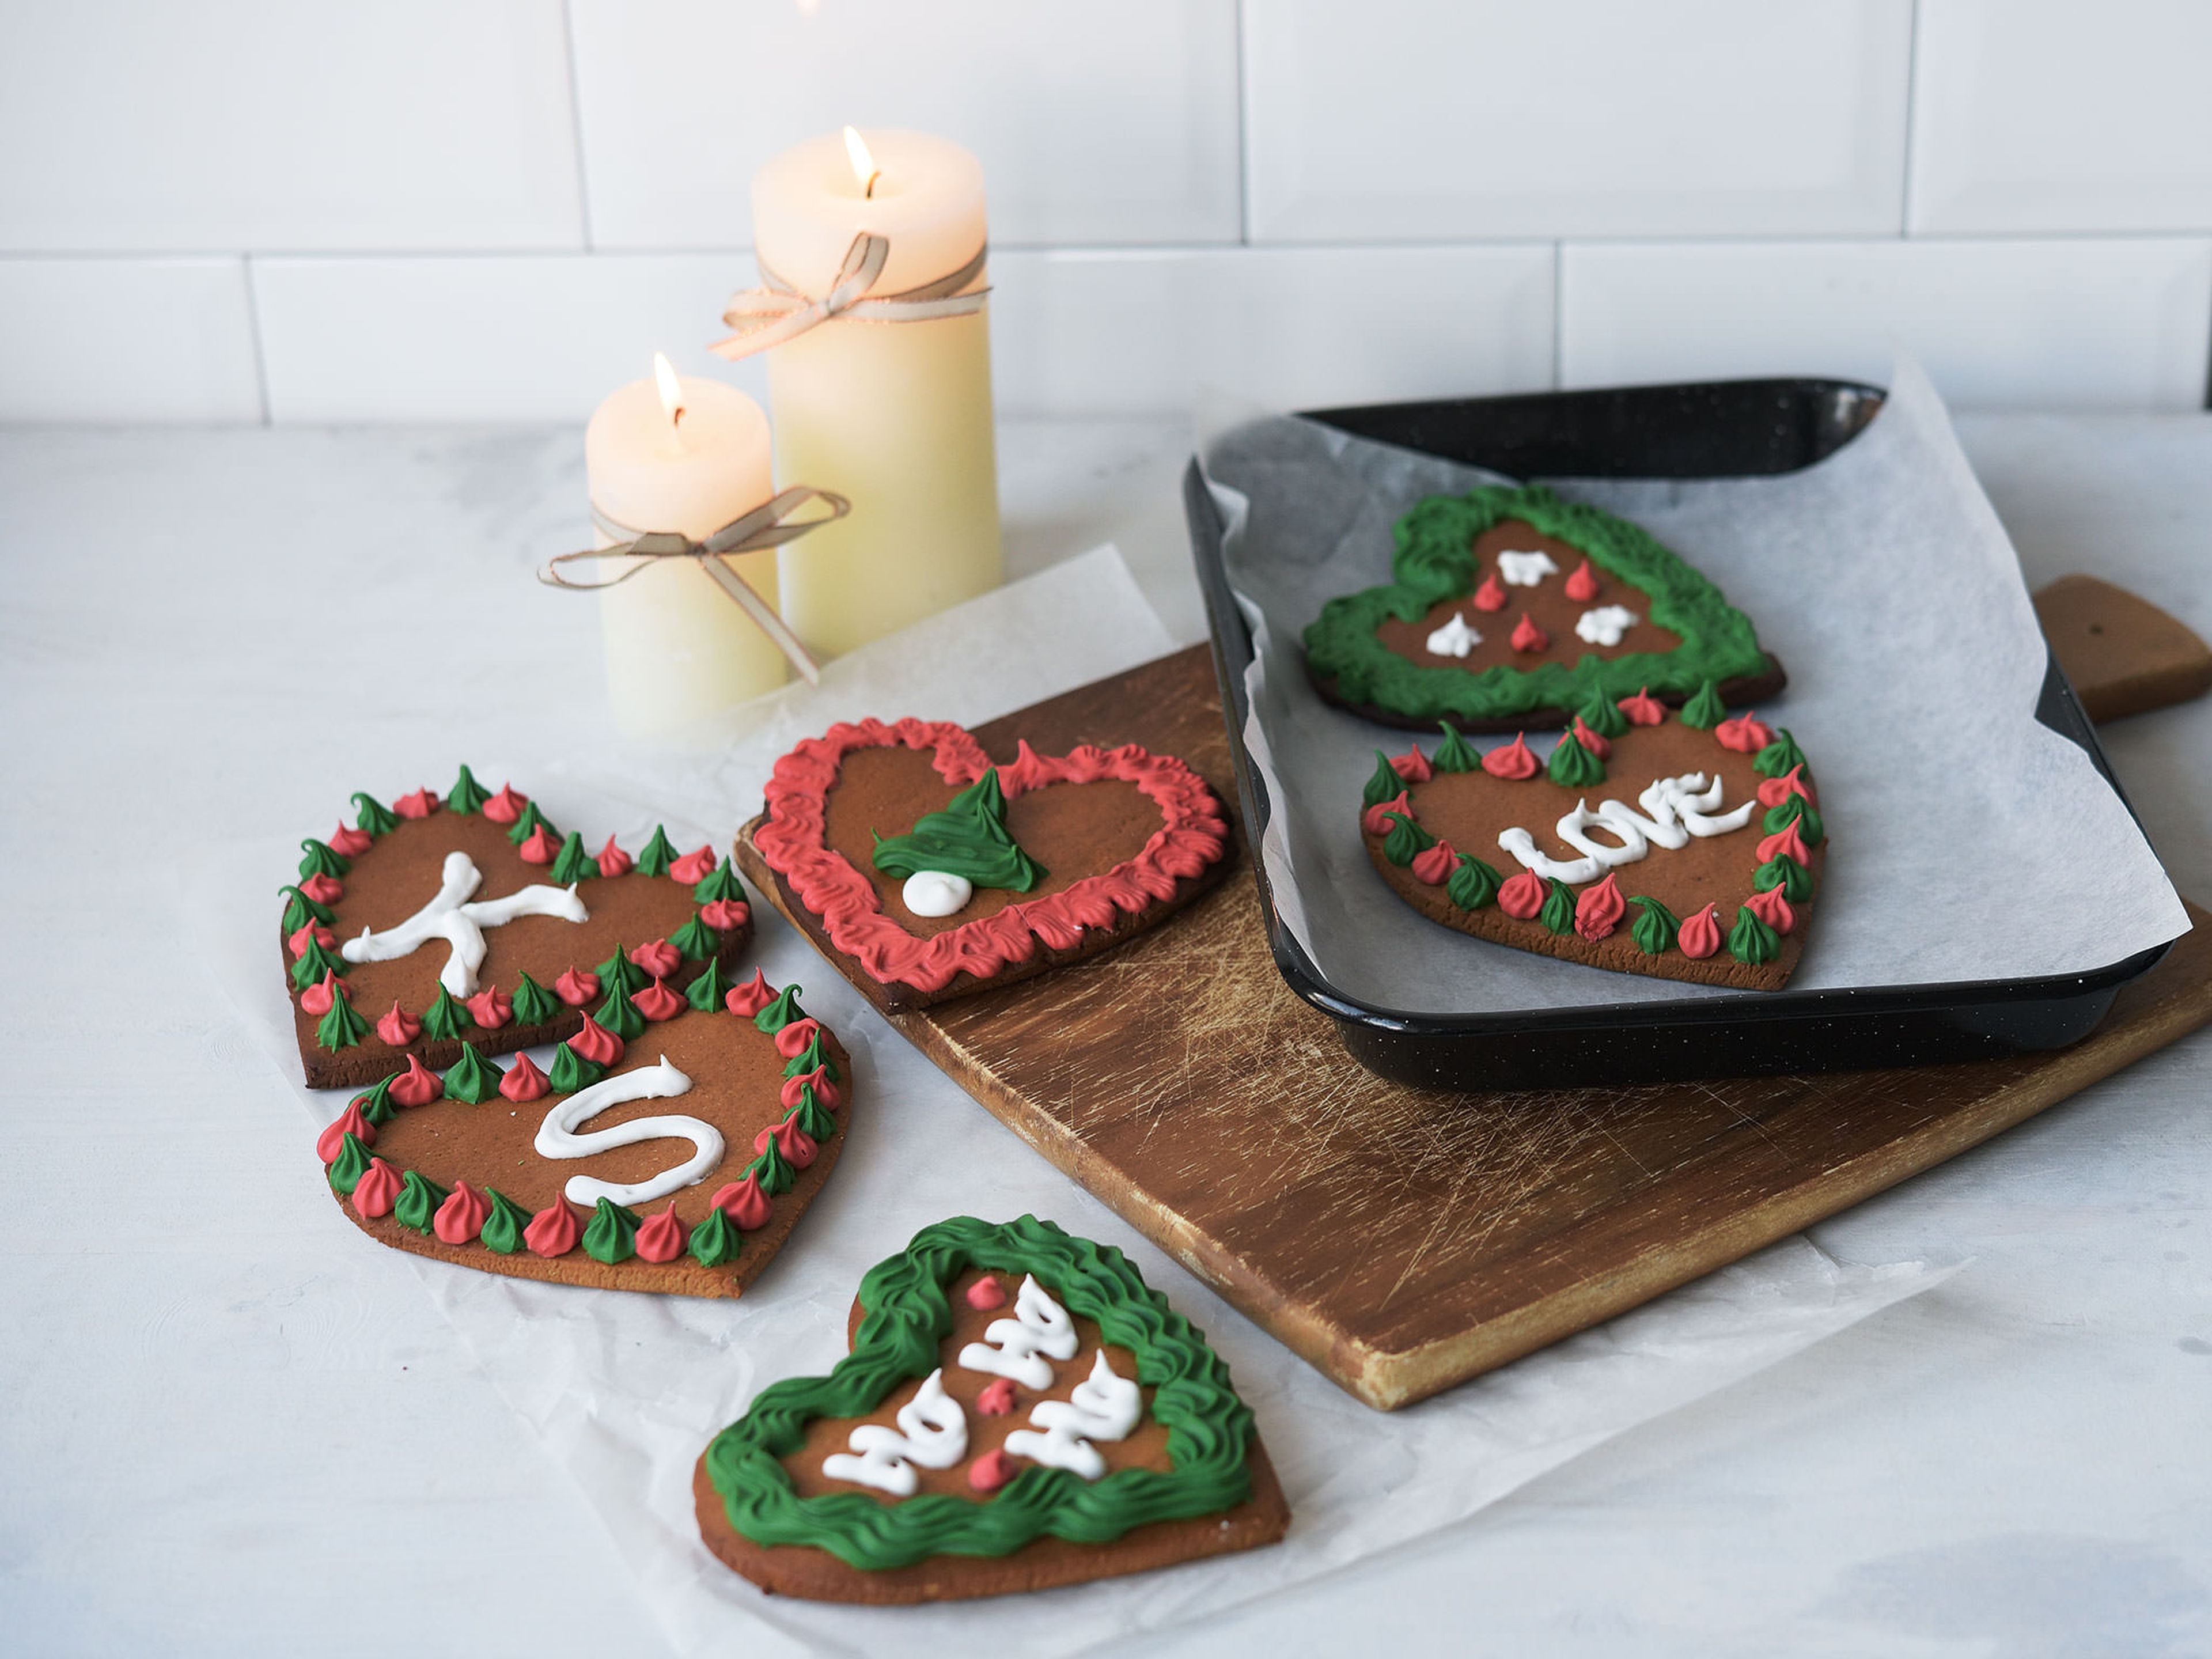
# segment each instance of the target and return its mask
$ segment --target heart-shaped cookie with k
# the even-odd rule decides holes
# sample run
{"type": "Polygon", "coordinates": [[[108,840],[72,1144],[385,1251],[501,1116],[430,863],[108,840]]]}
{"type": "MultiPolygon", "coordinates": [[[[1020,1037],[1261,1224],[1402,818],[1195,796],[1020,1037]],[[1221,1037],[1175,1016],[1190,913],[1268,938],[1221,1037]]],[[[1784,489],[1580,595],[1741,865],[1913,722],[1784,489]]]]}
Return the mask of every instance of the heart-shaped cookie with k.
{"type": "Polygon", "coordinates": [[[1392,582],[1329,600],[1304,635],[1308,672],[1322,696],[1378,722],[1429,731],[1447,719],[1463,732],[1555,728],[1595,696],[1610,701],[1640,693],[1679,706],[1710,681],[1735,706],[1771,699],[1786,682],[1780,663],[1759,647],[1752,623],[1706,577],[1634,523],[1534,486],[1479,488],[1465,495],[1424,498],[1396,524],[1392,582]]]}
{"type": "Polygon", "coordinates": [[[413,1058],[433,1068],[453,1064],[465,1046],[492,1054],[557,1040],[580,1030],[586,1012],[602,1005],[621,963],[680,994],[710,961],[732,967],[751,936],[751,911],[734,868],[707,846],[679,857],[661,830],[633,855],[611,837],[594,853],[579,832],[559,833],[535,803],[510,787],[487,793],[465,767],[445,798],[422,788],[386,807],[365,793],[355,794],[356,817],[325,839],[303,841],[297,881],[283,888],[282,951],[305,1077],[310,1087],[364,1087],[413,1058]]]}
{"type": "Polygon", "coordinates": [[[1542,761],[1521,737],[1480,754],[1449,726],[1437,749],[1377,758],[1361,808],[1360,830],[1374,866],[1399,896],[1427,917],[1481,939],[1620,971],[1760,990],[1781,988],[1802,953],[1827,845],[1810,765],[1788,731],[1771,728],[1751,713],[1731,718],[1710,684],[1676,715],[1650,696],[1593,700],[1542,761]]]}
{"type": "Polygon", "coordinates": [[[1023,742],[1013,758],[996,766],[975,738],[957,724],[908,720],[840,724],[780,758],[766,791],[766,811],[742,832],[738,856],[756,881],[871,1000],[890,1012],[925,1006],[1095,955],[1159,922],[1206,890],[1224,873],[1231,842],[1226,816],[1210,786],[1184,762],[1133,744],[1109,750],[1081,744],[1062,757],[1042,757],[1023,742]]]}
{"type": "Polygon", "coordinates": [[[863,1279],[848,1331],[849,1354],[828,1375],[774,1383],[710,1443],[694,1473],[702,1537],[723,1562],[770,1592],[838,1602],[902,1603],[971,1598],[1085,1582],[1277,1541],[1287,1528],[1288,1509],[1248,1410],[1205,1338],[1146,1284],[1122,1255],[1029,1216],[1002,1225],[961,1217],[930,1226],[863,1279]]]}
{"type": "Polygon", "coordinates": [[[795,986],[777,990],[759,975],[732,987],[711,957],[681,995],[638,970],[611,977],[609,1004],[556,1050],[550,1070],[520,1054],[504,1068],[467,1046],[441,1078],[416,1057],[352,1101],[317,1140],[330,1184],[349,1218],[383,1243],[483,1271],[600,1287],[734,1297],[773,1259],[836,1165],[851,1112],[850,1060],[835,1037],[801,1009],[795,986]]]}

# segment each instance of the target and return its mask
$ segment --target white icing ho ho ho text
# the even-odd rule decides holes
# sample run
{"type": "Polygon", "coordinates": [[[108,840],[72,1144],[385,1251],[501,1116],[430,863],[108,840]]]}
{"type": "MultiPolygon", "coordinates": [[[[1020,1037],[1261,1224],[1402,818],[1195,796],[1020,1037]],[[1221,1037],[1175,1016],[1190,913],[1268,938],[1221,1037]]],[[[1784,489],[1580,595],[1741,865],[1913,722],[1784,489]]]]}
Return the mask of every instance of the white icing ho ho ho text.
{"type": "Polygon", "coordinates": [[[456,850],[445,856],[439,892],[412,915],[381,933],[365,928],[359,937],[343,941],[339,954],[349,963],[394,960],[409,955],[434,937],[446,939],[451,954],[439,975],[441,984],[455,999],[473,995],[487,948],[483,929],[503,925],[524,915],[544,915],[579,923],[588,921],[588,914],[572,884],[567,889],[538,883],[499,899],[468,902],[483,881],[482,875],[466,853],[456,850]]]}
{"type": "Polygon", "coordinates": [[[866,1423],[855,1427],[848,1437],[851,1452],[833,1454],[823,1460],[823,1471],[826,1477],[860,1484],[902,1498],[914,1495],[918,1485],[915,1466],[939,1470],[956,1466],[966,1455],[969,1440],[966,1416],[960,1404],[944,1392],[941,1368],[933,1370],[913,1398],[896,1413],[896,1429],[866,1423]]]}
{"type": "Polygon", "coordinates": [[[1034,1428],[1012,1431],[1005,1441],[1006,1451],[1047,1466],[1069,1470],[1086,1480],[1098,1480],[1107,1473],[1104,1459],[1091,1443],[1126,1439],[1142,1419],[1142,1396],[1138,1383],[1115,1372],[1101,1347],[1089,1376],[1073,1389],[1068,1401],[1045,1401],[1034,1407],[1029,1420],[1034,1428]]]}
{"type": "Polygon", "coordinates": [[[1576,635],[1586,642],[1609,647],[1620,644],[1627,631],[1641,620],[1638,614],[1619,605],[1608,605],[1584,611],[1577,621],[1576,635]]]}
{"type": "Polygon", "coordinates": [[[1582,801],[1554,826],[1559,839],[1585,855],[1572,860],[1555,860],[1539,851],[1528,830],[1512,827],[1500,833],[1498,844],[1523,866],[1541,877],[1576,884],[1598,879],[1605,871],[1644,860],[1653,845],[1677,851],[1692,837],[1709,837],[1742,830],[1757,805],[1755,800],[1716,816],[1723,802],[1723,781],[1718,775],[1693,773],[1655,781],[1638,797],[1642,814],[1613,799],[1603,800],[1594,812],[1582,801]],[[1588,832],[1602,828],[1619,838],[1617,846],[1596,841],[1588,832]]]}
{"type": "Polygon", "coordinates": [[[1055,1374],[1046,1358],[1065,1360],[1075,1356],[1080,1339],[1066,1311],[1037,1284],[1033,1275],[1026,1275],[1015,1302],[1014,1317],[994,1320],[986,1329],[984,1341],[969,1343],[962,1349],[957,1363],[963,1369],[1006,1378],[1035,1391],[1051,1388],[1055,1374]]]}
{"type": "Polygon", "coordinates": [[[1532,586],[1539,585],[1546,575],[1557,574],[1559,568],[1547,554],[1542,551],[1501,551],[1497,556],[1499,574],[1505,584],[1518,586],[1532,586]]]}
{"type": "Polygon", "coordinates": [[[1462,614],[1455,611],[1448,622],[1428,635],[1425,641],[1425,648],[1430,653],[1464,659],[1482,641],[1482,635],[1469,625],[1462,614]]]}

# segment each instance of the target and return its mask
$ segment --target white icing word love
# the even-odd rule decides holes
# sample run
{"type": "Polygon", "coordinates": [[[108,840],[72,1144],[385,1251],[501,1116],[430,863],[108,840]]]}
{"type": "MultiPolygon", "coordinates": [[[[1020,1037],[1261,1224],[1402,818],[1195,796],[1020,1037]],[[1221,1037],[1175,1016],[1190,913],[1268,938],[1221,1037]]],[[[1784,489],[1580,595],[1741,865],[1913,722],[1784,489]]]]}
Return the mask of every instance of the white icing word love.
{"type": "Polygon", "coordinates": [[[1533,836],[1524,828],[1512,827],[1500,833],[1498,844],[1525,867],[1543,877],[1576,884],[1597,879],[1607,870],[1644,860],[1653,844],[1669,850],[1680,849],[1692,836],[1704,838],[1743,829],[1757,804],[1755,800],[1715,817],[1723,801],[1723,783],[1717,774],[1708,784],[1705,774],[1693,773],[1655,781],[1638,797],[1644,816],[1615,800],[1603,800],[1594,813],[1584,801],[1556,822],[1558,837],[1586,855],[1575,860],[1554,860],[1537,850],[1533,836]],[[1595,841],[1588,831],[1603,828],[1619,839],[1617,846],[1595,841]]]}
{"type": "Polygon", "coordinates": [[[1637,614],[1619,605],[1609,605],[1584,611],[1577,620],[1575,632],[1586,642],[1608,647],[1618,645],[1628,629],[1636,625],[1640,619],[1637,614]]]}
{"type": "Polygon", "coordinates": [[[952,1468],[964,1457],[968,1446],[968,1426],[962,1406],[943,1391],[941,1369],[932,1371],[911,1401],[896,1413],[896,1429],[866,1423],[853,1429],[848,1440],[853,1452],[832,1454],[823,1460],[823,1473],[830,1478],[866,1486],[896,1497],[912,1497],[919,1484],[915,1466],[934,1469],[952,1468]]]}
{"type": "Polygon", "coordinates": [[[1026,1276],[1016,1299],[1015,1317],[995,1320],[987,1328],[984,1342],[970,1342],[963,1348],[957,1361],[962,1368],[1004,1377],[1029,1389],[1041,1390],[1052,1387],[1055,1374],[1045,1357],[1064,1360],[1074,1357],[1079,1339],[1066,1310],[1038,1285],[1033,1276],[1026,1276]]]}
{"type": "Polygon", "coordinates": [[[487,952],[483,928],[503,925],[526,915],[553,916],[575,923],[588,921],[588,913],[573,887],[532,884],[500,899],[466,902],[482,883],[482,875],[465,852],[449,852],[443,863],[440,892],[412,915],[381,933],[368,929],[341,945],[340,954],[349,963],[380,962],[404,957],[433,938],[445,939],[451,949],[439,981],[453,998],[467,997],[477,991],[477,974],[487,952]]]}
{"type": "Polygon", "coordinates": [[[908,910],[917,916],[939,918],[954,915],[965,907],[973,896],[973,884],[964,878],[948,872],[923,870],[910,875],[902,885],[901,898],[908,910]]]}
{"type": "Polygon", "coordinates": [[[1537,551],[1503,551],[1497,556],[1500,576],[1507,585],[1532,586],[1540,584],[1544,576],[1557,573],[1559,568],[1546,552],[1537,551]]]}
{"type": "Polygon", "coordinates": [[[1142,1395],[1137,1383],[1114,1372],[1103,1349],[1097,1352],[1090,1376],[1073,1389],[1069,1401],[1042,1401],[1032,1410],[1029,1421],[1043,1433],[1024,1429],[1009,1433],[1004,1446],[1009,1455],[1023,1456],[1046,1466],[1070,1470],[1085,1480],[1097,1480],[1107,1472],[1104,1459],[1091,1442],[1122,1440],[1135,1429],[1142,1416],[1142,1395]]]}
{"type": "Polygon", "coordinates": [[[600,1111],[625,1102],[679,1096],[691,1089],[691,1079],[662,1056],[658,1065],[613,1076],[575,1093],[552,1108],[541,1123],[532,1146],[538,1155],[550,1159],[574,1159],[653,1139],[683,1139],[692,1141],[696,1154],[684,1163],[643,1182],[623,1186],[583,1175],[569,1178],[564,1190],[568,1200],[592,1207],[602,1196],[624,1206],[648,1203],[701,1181],[724,1157],[725,1139],[714,1126],[685,1115],[636,1118],[603,1130],[578,1134],[577,1127],[600,1111]]]}
{"type": "Polygon", "coordinates": [[[1432,654],[1466,658],[1483,637],[1467,623],[1462,614],[1455,612],[1447,623],[1427,635],[1425,647],[1432,654]]]}

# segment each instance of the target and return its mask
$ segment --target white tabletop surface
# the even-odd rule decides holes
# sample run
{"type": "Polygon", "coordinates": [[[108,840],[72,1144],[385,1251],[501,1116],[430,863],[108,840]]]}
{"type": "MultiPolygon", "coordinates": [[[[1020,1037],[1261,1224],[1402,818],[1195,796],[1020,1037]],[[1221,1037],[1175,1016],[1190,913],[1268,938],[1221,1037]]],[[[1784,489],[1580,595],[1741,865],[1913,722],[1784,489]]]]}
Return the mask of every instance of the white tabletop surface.
{"type": "MultiPolygon", "coordinates": [[[[0,439],[0,1650],[64,1654],[664,1652],[663,1640],[592,1511],[464,1358],[406,1262],[328,1232],[328,1198],[299,1174],[300,1115],[218,993],[191,970],[173,886],[179,846],[276,825],[435,749],[506,753],[558,718],[585,747],[605,739],[589,605],[392,631],[357,585],[411,580],[441,550],[522,573],[573,532],[581,491],[579,433],[534,430],[11,431],[0,439]]],[[[2212,1652],[2212,1037],[2203,1032],[1986,1146],[1814,1230],[1816,1243],[1846,1261],[1967,1260],[1950,1279],[1724,1391],[1608,1442],[1426,1543],[1141,1645],[1148,1651],[2014,1656],[2212,1652]]],[[[1980,417],[1960,425],[2033,583],[2075,568],[2116,578],[2212,635],[2212,417],[1980,417]]],[[[1176,482],[1188,440],[1174,427],[1123,422],[1012,425],[1001,441],[1011,564],[1027,571],[1113,538],[1177,638],[1200,637],[1176,482]]],[[[2212,896],[2212,701],[2108,727],[2106,746],[2183,892],[2212,896]]]]}

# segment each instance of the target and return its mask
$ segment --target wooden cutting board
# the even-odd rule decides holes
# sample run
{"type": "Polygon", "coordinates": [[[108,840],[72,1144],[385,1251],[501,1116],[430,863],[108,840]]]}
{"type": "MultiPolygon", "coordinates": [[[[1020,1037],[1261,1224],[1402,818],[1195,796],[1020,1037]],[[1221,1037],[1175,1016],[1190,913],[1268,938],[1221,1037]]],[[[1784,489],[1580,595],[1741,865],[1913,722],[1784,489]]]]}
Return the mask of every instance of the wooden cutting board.
{"type": "MultiPolygon", "coordinates": [[[[2212,1019],[2212,932],[2205,915],[2159,968],[2128,988],[2092,1037],[2059,1054],[1936,1068],[1692,1083],[1635,1089],[1469,1095],[1410,1090],[1370,1074],[1348,1057],[1329,1018],[1294,997],[1273,965],[1248,858],[1226,882],[1168,924],[1092,962],[891,1021],[1024,1139],[1324,1373],[1371,1407],[1396,1408],[1607,1318],[1940,1163],[2212,1019]]],[[[1199,647],[976,728],[993,757],[1011,760],[1018,736],[1045,751],[1133,741],[1182,757],[1236,800],[1218,691],[1208,653],[1199,647]]],[[[775,896],[747,829],[738,857],[758,890],[775,896]]]]}

